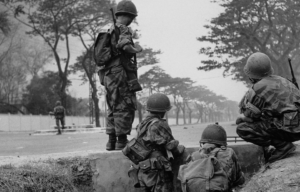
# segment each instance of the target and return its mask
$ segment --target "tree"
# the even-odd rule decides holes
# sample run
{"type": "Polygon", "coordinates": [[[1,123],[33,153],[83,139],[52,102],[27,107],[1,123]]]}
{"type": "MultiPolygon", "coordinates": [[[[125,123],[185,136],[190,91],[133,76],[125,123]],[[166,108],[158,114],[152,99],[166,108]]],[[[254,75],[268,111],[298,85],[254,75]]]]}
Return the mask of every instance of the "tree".
{"type": "MultiPolygon", "coordinates": [[[[41,76],[34,76],[31,81],[29,85],[26,87],[26,91],[23,95],[23,102],[28,112],[32,114],[40,114],[47,115],[51,111],[53,111],[56,101],[60,99],[58,94],[56,93],[60,91],[59,82],[59,73],[51,71],[47,71],[41,76]]],[[[74,98],[67,94],[66,105],[66,109],[67,115],[85,115],[87,107],[80,105],[83,99],[78,99],[74,98]],[[82,110],[82,113],[79,111],[82,110]]],[[[69,86],[70,84],[69,80],[67,86],[69,86]]]]}
{"type": "Polygon", "coordinates": [[[185,106],[183,102],[184,100],[187,96],[187,91],[191,88],[194,81],[193,81],[189,78],[181,78],[177,77],[175,78],[171,78],[166,85],[166,87],[165,92],[173,97],[174,104],[176,108],[175,110],[176,114],[176,125],[178,125],[178,121],[180,110],[182,110],[183,114],[183,118],[184,124],[186,124],[185,111],[185,106]]]}
{"type": "Polygon", "coordinates": [[[58,68],[59,80],[59,91],[58,93],[64,106],[66,103],[66,89],[68,82],[68,69],[70,62],[71,53],[70,48],[70,39],[71,35],[74,35],[74,31],[77,30],[78,26],[82,27],[86,27],[93,21],[103,16],[103,12],[99,12],[98,1],[94,0],[89,1],[79,0],[20,0],[18,5],[14,8],[16,19],[31,29],[26,34],[39,37],[45,41],[52,51],[58,68]],[[20,17],[20,14],[27,14],[27,20],[20,17]],[[58,52],[64,50],[66,57],[62,52],[58,52]]]}
{"type": "Polygon", "coordinates": [[[139,81],[144,89],[148,89],[149,91],[149,95],[153,93],[154,92],[163,92],[163,90],[169,82],[171,78],[171,76],[170,75],[165,73],[165,70],[164,70],[159,66],[155,66],[153,67],[139,77],[139,81]]]}
{"type": "Polygon", "coordinates": [[[202,65],[198,69],[207,71],[215,69],[224,68],[224,75],[230,75],[234,74],[234,79],[245,82],[248,80],[243,72],[243,68],[246,62],[247,57],[251,54],[258,51],[262,52],[268,55],[272,61],[275,72],[285,77],[290,77],[287,59],[289,56],[296,61],[295,70],[299,76],[300,68],[299,69],[300,38],[300,1],[294,0],[230,0],[217,0],[213,1],[218,3],[224,8],[224,12],[217,17],[212,19],[209,25],[204,26],[209,30],[209,34],[198,38],[199,42],[210,42],[211,46],[201,48],[200,53],[208,56],[208,59],[202,61],[202,65]]]}
{"type": "Polygon", "coordinates": [[[199,86],[194,86],[188,91],[187,96],[191,101],[194,101],[195,108],[197,109],[198,117],[197,123],[198,123],[200,119],[202,123],[203,121],[204,123],[204,119],[205,111],[207,103],[206,103],[209,99],[210,96],[214,94],[211,90],[208,89],[204,86],[198,85],[199,86]]]}

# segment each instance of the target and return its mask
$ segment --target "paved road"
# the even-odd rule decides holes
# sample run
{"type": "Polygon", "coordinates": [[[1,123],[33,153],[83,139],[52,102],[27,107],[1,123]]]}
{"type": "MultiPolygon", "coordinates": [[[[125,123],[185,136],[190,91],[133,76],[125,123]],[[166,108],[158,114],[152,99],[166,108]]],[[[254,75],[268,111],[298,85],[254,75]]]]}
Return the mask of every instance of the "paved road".
{"type": "MultiPolygon", "coordinates": [[[[29,133],[18,133],[0,132],[0,156],[18,156],[39,155],[56,153],[79,152],[101,151],[105,151],[105,145],[107,141],[107,135],[104,133],[71,133],[59,135],[29,135],[29,133]]],[[[174,137],[186,146],[198,146],[201,135],[203,130],[207,124],[197,124],[199,125],[171,126],[174,137]]],[[[228,136],[235,136],[235,126],[232,126],[232,122],[230,123],[220,123],[226,130],[228,136]]],[[[131,138],[136,135],[136,131],[134,130],[129,138],[131,138]]]]}

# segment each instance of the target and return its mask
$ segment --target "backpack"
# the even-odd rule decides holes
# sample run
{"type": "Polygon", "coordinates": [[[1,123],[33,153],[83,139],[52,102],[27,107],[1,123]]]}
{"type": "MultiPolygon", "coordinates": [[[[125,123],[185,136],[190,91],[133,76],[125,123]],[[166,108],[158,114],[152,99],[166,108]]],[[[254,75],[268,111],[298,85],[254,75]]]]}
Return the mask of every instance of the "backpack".
{"type": "Polygon", "coordinates": [[[228,192],[228,179],[227,175],[218,159],[217,160],[216,156],[220,149],[216,148],[210,156],[192,161],[185,165],[181,165],[179,169],[178,178],[181,182],[182,190],[184,192],[207,192],[211,191],[218,192],[228,192]]]}
{"type": "Polygon", "coordinates": [[[111,44],[111,32],[107,31],[108,32],[100,32],[97,37],[96,41],[94,45],[94,49],[93,54],[96,65],[100,67],[105,66],[107,62],[111,59],[112,55],[111,44]]]}

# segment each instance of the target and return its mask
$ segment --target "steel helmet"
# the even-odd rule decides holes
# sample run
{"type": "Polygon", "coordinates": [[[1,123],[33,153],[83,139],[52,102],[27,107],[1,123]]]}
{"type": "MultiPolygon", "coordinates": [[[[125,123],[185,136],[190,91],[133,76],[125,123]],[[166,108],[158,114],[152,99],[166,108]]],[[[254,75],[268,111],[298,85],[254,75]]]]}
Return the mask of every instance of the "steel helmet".
{"type": "Polygon", "coordinates": [[[223,146],[227,146],[227,135],[225,129],[221,126],[217,124],[210,124],[212,125],[208,125],[204,130],[201,137],[200,143],[210,143],[219,145],[223,146]]]}
{"type": "Polygon", "coordinates": [[[137,16],[137,11],[136,7],[131,1],[127,0],[123,0],[119,2],[117,6],[115,15],[117,16],[123,13],[129,14],[135,16],[137,16]]]}
{"type": "Polygon", "coordinates": [[[56,101],[56,106],[60,106],[61,104],[61,102],[60,101],[56,101]]]}
{"type": "Polygon", "coordinates": [[[273,69],[271,65],[271,61],[269,57],[265,54],[260,52],[256,52],[249,57],[245,66],[244,69],[245,74],[250,78],[255,79],[261,79],[270,75],[273,74],[273,69]]]}
{"type": "Polygon", "coordinates": [[[168,97],[164,94],[158,93],[154,93],[156,94],[153,94],[148,98],[146,106],[146,110],[152,112],[165,112],[169,111],[172,107],[170,103],[170,101],[168,97]]]}

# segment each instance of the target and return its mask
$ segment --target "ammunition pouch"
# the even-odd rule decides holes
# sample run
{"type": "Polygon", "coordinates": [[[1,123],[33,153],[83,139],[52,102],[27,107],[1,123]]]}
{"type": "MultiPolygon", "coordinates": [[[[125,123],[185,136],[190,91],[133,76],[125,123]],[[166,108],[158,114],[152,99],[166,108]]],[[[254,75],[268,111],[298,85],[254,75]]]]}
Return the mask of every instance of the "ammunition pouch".
{"type": "Polygon", "coordinates": [[[143,90],[142,89],[142,88],[137,79],[135,79],[127,81],[129,88],[130,91],[135,92],[143,90]]]}
{"type": "Polygon", "coordinates": [[[138,169],[133,166],[131,166],[128,172],[128,175],[133,182],[134,187],[136,188],[140,188],[140,184],[138,178],[138,169]]]}
{"type": "Polygon", "coordinates": [[[152,151],[153,150],[149,149],[140,142],[135,138],[131,139],[133,140],[130,140],[122,151],[124,155],[130,159],[134,164],[138,165],[139,163],[139,162],[143,161],[148,158],[152,151]]]}
{"type": "Polygon", "coordinates": [[[293,111],[295,112],[289,112],[283,113],[282,122],[282,126],[293,127],[299,126],[299,112],[297,111],[293,111]]]}

